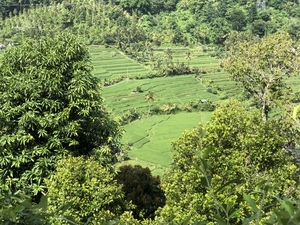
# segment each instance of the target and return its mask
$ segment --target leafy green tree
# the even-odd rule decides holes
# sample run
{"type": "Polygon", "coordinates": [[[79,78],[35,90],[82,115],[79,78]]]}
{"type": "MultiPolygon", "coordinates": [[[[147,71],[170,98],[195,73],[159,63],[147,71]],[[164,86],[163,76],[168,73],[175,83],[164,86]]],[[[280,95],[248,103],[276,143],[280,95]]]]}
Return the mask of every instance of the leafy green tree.
{"type": "Polygon", "coordinates": [[[228,34],[228,35],[225,42],[224,41],[225,51],[226,51],[229,49],[237,48],[240,47],[236,44],[238,43],[245,42],[249,42],[247,43],[253,44],[259,41],[259,39],[258,37],[253,35],[252,33],[248,31],[249,32],[243,32],[233,31],[228,34]]]}
{"type": "Polygon", "coordinates": [[[54,218],[61,221],[65,221],[67,225],[68,224],[72,224],[72,225],[76,224],[70,216],[64,217],[64,212],[69,206],[69,204],[61,205],[56,208],[61,210],[56,210],[52,212],[48,212],[48,199],[46,196],[42,196],[38,204],[33,202],[32,201],[30,196],[26,196],[21,192],[15,192],[17,193],[2,195],[0,196],[0,200],[1,204],[0,209],[0,220],[1,224],[8,225],[12,225],[16,224],[21,225],[46,225],[50,224],[49,220],[54,219],[54,218]]]}
{"type": "Polygon", "coordinates": [[[128,9],[131,13],[135,12],[141,14],[145,14],[150,11],[152,3],[150,0],[132,0],[128,1],[125,1],[121,2],[122,7],[124,7],[127,11],[128,9]]]}
{"type": "Polygon", "coordinates": [[[123,185],[122,189],[125,194],[126,201],[131,201],[135,205],[135,209],[133,209],[133,217],[140,220],[145,219],[154,219],[155,215],[154,214],[158,207],[163,207],[165,203],[165,197],[163,192],[160,186],[160,180],[159,176],[153,177],[149,168],[143,168],[139,165],[135,165],[134,167],[130,165],[124,165],[119,168],[120,172],[119,171],[116,178],[118,183],[123,185]]]}
{"type": "Polygon", "coordinates": [[[145,101],[147,101],[149,106],[148,111],[148,117],[150,114],[150,106],[152,105],[150,105],[156,98],[156,96],[154,92],[150,91],[149,91],[145,97],[145,101]]]}
{"type": "Polygon", "coordinates": [[[244,10],[238,9],[233,10],[230,14],[230,20],[232,25],[232,29],[238,31],[244,30],[243,29],[247,24],[246,17],[243,11],[244,10]]]}
{"type": "MultiPolygon", "coordinates": [[[[122,187],[114,179],[114,174],[109,170],[101,165],[95,158],[73,157],[68,157],[59,161],[56,170],[46,182],[48,189],[47,195],[49,199],[49,212],[55,211],[59,206],[67,204],[71,205],[66,210],[64,214],[66,217],[70,216],[79,224],[83,224],[89,220],[92,224],[103,224],[111,219],[119,217],[127,208],[129,206],[124,199],[124,195],[122,191],[122,187]]],[[[59,219],[53,218],[52,224],[66,224],[59,219]]]]}
{"type": "Polygon", "coordinates": [[[248,20],[251,24],[256,18],[257,20],[257,14],[258,14],[256,5],[255,3],[250,5],[247,7],[247,14],[248,20]]]}
{"type": "Polygon", "coordinates": [[[216,19],[212,22],[213,29],[212,27],[214,34],[214,43],[218,45],[222,45],[226,39],[227,34],[228,34],[231,29],[231,27],[229,23],[225,18],[220,18],[220,17],[216,19]]]}
{"type": "Polygon", "coordinates": [[[254,20],[252,24],[252,32],[254,35],[258,35],[260,37],[266,36],[265,35],[267,31],[267,22],[266,22],[261,19],[256,19],[258,20],[254,20]]]}
{"type": "Polygon", "coordinates": [[[233,47],[227,50],[227,58],[222,63],[222,67],[230,74],[230,78],[236,81],[241,82],[246,91],[253,95],[260,106],[262,110],[262,119],[267,120],[271,107],[274,107],[274,100],[280,100],[289,90],[285,82],[285,79],[290,76],[299,71],[299,62],[298,49],[287,33],[278,33],[264,38],[260,42],[252,44],[245,42],[236,45],[239,47],[233,47]]]}
{"type": "Polygon", "coordinates": [[[88,155],[94,152],[107,158],[102,160],[106,163],[113,163],[116,159],[115,153],[119,152],[118,139],[120,134],[118,124],[112,120],[104,107],[97,79],[92,76],[91,72],[92,68],[87,48],[78,42],[74,36],[65,34],[54,38],[43,38],[37,41],[27,40],[20,46],[11,48],[4,53],[0,67],[1,98],[0,103],[1,107],[0,114],[0,173],[1,187],[13,192],[21,188],[28,193],[35,194],[44,190],[43,180],[54,168],[56,161],[66,155],[88,155]]]}
{"type": "MultiPolygon", "coordinates": [[[[243,197],[243,193],[249,193],[255,204],[259,205],[262,200],[262,194],[257,192],[257,188],[263,186],[268,189],[264,197],[264,205],[277,205],[275,196],[281,199],[283,196],[293,198],[297,197],[299,191],[298,187],[300,179],[299,174],[299,168],[294,162],[294,157],[287,151],[283,150],[285,139],[283,131],[284,121],[279,120],[269,121],[263,121],[258,111],[249,113],[241,104],[235,101],[230,102],[216,109],[207,125],[198,127],[191,131],[187,131],[176,141],[172,144],[174,152],[173,162],[169,171],[164,180],[163,187],[167,199],[165,207],[159,211],[157,221],[176,222],[189,218],[193,221],[203,221],[220,224],[241,224],[244,219],[252,216],[252,210],[243,197]]],[[[267,220],[270,216],[270,207],[261,208],[265,213],[259,222],[267,220]]]]}

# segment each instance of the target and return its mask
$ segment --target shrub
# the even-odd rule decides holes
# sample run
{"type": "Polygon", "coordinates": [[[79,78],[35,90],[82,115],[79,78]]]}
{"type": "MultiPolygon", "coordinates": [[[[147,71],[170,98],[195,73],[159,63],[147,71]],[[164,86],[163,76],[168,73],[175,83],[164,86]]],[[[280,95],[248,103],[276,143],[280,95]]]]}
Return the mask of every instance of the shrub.
{"type": "MultiPolygon", "coordinates": [[[[80,225],[89,220],[90,220],[95,224],[102,224],[105,222],[117,217],[123,213],[127,207],[121,187],[117,183],[114,179],[114,176],[109,169],[104,167],[97,161],[93,158],[86,159],[82,157],[69,157],[59,161],[55,172],[46,182],[48,187],[49,209],[53,211],[59,206],[67,203],[71,203],[71,206],[66,210],[65,215],[72,216],[80,225]]],[[[54,219],[53,224],[62,224],[62,222],[54,219]]]]}
{"type": "Polygon", "coordinates": [[[125,194],[126,200],[131,201],[135,205],[135,209],[133,209],[133,214],[134,218],[139,219],[145,219],[149,218],[154,219],[154,213],[158,207],[163,207],[165,203],[165,197],[163,192],[160,187],[160,180],[159,176],[153,177],[149,168],[143,168],[139,165],[135,165],[134,167],[130,165],[125,165],[120,167],[120,172],[118,172],[117,177],[118,183],[123,185],[122,189],[125,194]]]}

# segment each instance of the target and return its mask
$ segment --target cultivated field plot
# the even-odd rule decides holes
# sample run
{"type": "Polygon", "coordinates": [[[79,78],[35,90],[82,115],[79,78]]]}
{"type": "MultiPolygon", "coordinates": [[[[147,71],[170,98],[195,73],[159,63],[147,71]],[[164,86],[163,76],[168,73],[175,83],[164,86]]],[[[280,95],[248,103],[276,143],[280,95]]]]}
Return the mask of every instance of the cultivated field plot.
{"type": "Polygon", "coordinates": [[[135,121],[125,126],[126,133],[123,136],[122,142],[132,144],[132,149],[129,153],[131,160],[124,163],[137,164],[147,166],[153,170],[154,174],[158,174],[161,175],[166,168],[170,166],[172,153],[170,150],[171,148],[171,142],[179,138],[184,130],[190,130],[199,123],[206,123],[212,114],[208,112],[201,112],[199,113],[181,113],[173,115],[164,115],[154,116],[135,121]]]}
{"type": "Polygon", "coordinates": [[[203,52],[201,49],[178,48],[177,48],[155,48],[153,53],[157,56],[164,56],[166,51],[167,51],[168,49],[172,56],[174,62],[183,62],[193,67],[198,67],[201,69],[219,68],[220,62],[218,59],[209,56],[208,53],[203,52]],[[189,57],[188,55],[189,52],[189,57]]]}
{"type": "Polygon", "coordinates": [[[146,74],[151,71],[145,67],[141,64],[140,64],[129,58],[114,48],[106,48],[103,46],[91,46],[89,48],[92,60],[92,63],[94,67],[93,74],[97,77],[101,79],[101,82],[105,80],[115,79],[123,76],[130,78],[140,75],[146,74]]]}
{"type": "Polygon", "coordinates": [[[124,81],[114,85],[105,87],[102,90],[108,109],[113,111],[117,115],[121,115],[131,109],[135,109],[139,111],[146,111],[150,107],[162,106],[170,103],[179,105],[194,101],[198,102],[202,99],[213,101],[218,100],[218,96],[207,92],[204,86],[192,75],[187,75],[181,76],[155,78],[151,79],[133,80],[124,81]],[[148,103],[145,99],[148,91],[154,92],[156,97],[152,103],[148,103]],[[139,86],[143,92],[133,92],[139,86]]]}
{"type": "MultiPolygon", "coordinates": [[[[153,91],[157,98],[151,105],[154,107],[166,104],[183,104],[192,101],[198,101],[201,99],[206,99],[212,101],[218,100],[220,96],[211,94],[206,91],[206,85],[205,81],[212,81],[212,85],[220,90],[219,93],[224,91],[223,96],[232,97],[241,92],[241,86],[236,84],[234,81],[230,81],[227,74],[220,69],[219,60],[211,57],[197,49],[179,48],[171,48],[170,51],[174,61],[184,62],[194,67],[198,67],[202,71],[207,71],[207,73],[202,75],[202,80],[196,80],[194,76],[190,75],[156,78],[150,79],[134,80],[126,79],[116,84],[103,88],[103,94],[108,104],[108,108],[112,110],[116,114],[121,114],[131,109],[141,110],[145,111],[149,106],[145,100],[145,96],[148,91],[153,91]],[[137,87],[142,87],[143,93],[134,92],[137,87]],[[190,52],[190,60],[187,59],[187,52],[190,52]]],[[[93,46],[91,49],[92,61],[95,68],[94,74],[102,80],[116,78],[122,76],[132,78],[137,75],[146,74],[150,72],[147,68],[122,54],[113,48],[106,48],[102,46],[93,46]]],[[[167,48],[158,48],[153,50],[156,56],[165,55],[167,48]]]]}
{"type": "MultiPolygon", "coordinates": [[[[221,92],[222,92],[229,97],[233,97],[241,92],[242,88],[240,84],[230,80],[227,73],[223,71],[220,67],[220,60],[212,57],[210,57],[208,53],[202,51],[202,49],[176,48],[169,48],[169,51],[173,57],[173,61],[178,62],[184,62],[192,67],[196,67],[200,69],[200,71],[205,71],[206,73],[201,75],[203,79],[207,81],[212,80],[212,85],[219,88],[221,92]],[[188,51],[189,53],[189,58],[188,55],[188,51]]],[[[165,55],[168,48],[159,48],[155,49],[156,56],[161,55],[161,56],[165,55]]],[[[202,83],[205,84],[205,82],[202,83]]]]}

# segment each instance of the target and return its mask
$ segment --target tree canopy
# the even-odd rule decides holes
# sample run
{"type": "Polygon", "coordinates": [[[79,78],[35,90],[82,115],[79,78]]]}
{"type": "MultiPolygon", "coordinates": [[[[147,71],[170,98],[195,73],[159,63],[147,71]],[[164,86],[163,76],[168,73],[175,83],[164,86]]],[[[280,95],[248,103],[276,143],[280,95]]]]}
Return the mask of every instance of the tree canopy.
{"type": "Polygon", "coordinates": [[[4,53],[0,69],[1,78],[0,103],[1,107],[0,114],[1,119],[0,126],[0,175],[1,183],[11,190],[26,189],[31,192],[36,193],[43,190],[43,180],[54,167],[56,161],[63,156],[70,154],[75,155],[88,155],[104,147],[108,159],[101,159],[111,164],[115,159],[115,154],[118,150],[118,139],[120,134],[118,124],[111,119],[103,105],[103,101],[97,79],[91,75],[92,67],[89,60],[89,54],[87,48],[78,42],[74,36],[65,34],[52,38],[43,38],[37,41],[30,39],[23,42],[21,46],[11,48],[4,53]]]}
{"type": "Polygon", "coordinates": [[[230,78],[236,81],[241,82],[246,91],[253,95],[258,102],[262,110],[262,116],[266,121],[272,107],[274,107],[274,101],[282,98],[288,89],[286,83],[286,78],[294,74],[298,75],[299,71],[300,58],[299,57],[299,48],[292,40],[287,33],[277,33],[264,38],[263,38],[257,42],[243,42],[230,47],[227,52],[227,57],[221,64],[229,74],[230,78]]]}
{"type": "MultiPolygon", "coordinates": [[[[251,218],[251,210],[243,197],[245,193],[251,195],[253,202],[259,206],[263,193],[264,193],[264,205],[275,204],[275,196],[280,199],[284,196],[292,198],[298,196],[299,174],[299,169],[293,157],[283,147],[285,140],[282,121],[263,121],[258,112],[249,112],[239,103],[234,100],[216,109],[209,123],[205,126],[201,126],[185,133],[172,145],[174,152],[173,163],[163,183],[166,197],[166,206],[159,211],[160,219],[167,222],[182,221],[190,216],[195,221],[220,222],[217,224],[241,224],[245,218],[251,218]],[[264,188],[269,189],[263,192],[264,188]]],[[[266,215],[261,219],[266,221],[272,217],[268,207],[262,209],[266,215]]]]}
{"type": "MultiPolygon", "coordinates": [[[[83,157],[68,157],[59,161],[55,171],[50,178],[46,180],[48,188],[47,195],[49,199],[49,211],[55,211],[58,207],[66,204],[70,204],[65,213],[66,216],[70,216],[79,224],[85,224],[89,221],[93,224],[102,224],[121,215],[126,209],[129,209],[129,203],[125,200],[121,185],[117,185],[117,181],[114,178],[114,174],[102,165],[100,164],[98,160],[92,157],[86,159],[83,157]]],[[[51,224],[66,224],[66,222],[60,219],[54,219],[51,224]]]]}

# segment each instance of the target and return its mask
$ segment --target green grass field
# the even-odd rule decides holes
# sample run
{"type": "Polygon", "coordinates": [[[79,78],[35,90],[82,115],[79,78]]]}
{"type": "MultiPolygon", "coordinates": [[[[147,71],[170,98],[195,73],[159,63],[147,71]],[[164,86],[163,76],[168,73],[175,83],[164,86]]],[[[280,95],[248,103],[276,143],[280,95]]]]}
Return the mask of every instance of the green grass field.
{"type": "Polygon", "coordinates": [[[191,101],[195,101],[197,102],[202,99],[206,99],[212,101],[218,100],[218,96],[210,93],[206,92],[205,87],[192,75],[166,77],[149,79],[135,80],[124,81],[114,85],[105,87],[103,89],[103,93],[108,109],[112,110],[116,115],[120,115],[130,109],[134,108],[141,111],[147,111],[150,104],[145,101],[145,97],[150,90],[156,94],[156,99],[152,102],[150,107],[161,106],[170,103],[179,105],[191,101]],[[132,91],[137,87],[141,87],[142,93],[132,91]]]}
{"type": "Polygon", "coordinates": [[[101,79],[102,81],[106,79],[115,79],[123,76],[129,78],[133,77],[137,75],[142,75],[151,71],[143,65],[138,63],[127,57],[116,49],[114,48],[106,48],[103,46],[91,46],[89,48],[94,68],[93,74],[97,77],[101,79]]]}
{"type": "Polygon", "coordinates": [[[135,164],[139,164],[143,166],[147,166],[152,169],[154,175],[155,174],[162,175],[164,170],[170,165],[172,153],[171,151],[171,142],[178,139],[180,137],[184,130],[190,130],[199,123],[204,123],[209,120],[211,113],[209,112],[201,112],[197,113],[181,113],[173,115],[165,115],[153,116],[139,120],[133,122],[124,126],[126,132],[123,136],[122,143],[132,145],[132,149],[129,153],[131,160],[124,163],[135,164]]]}

